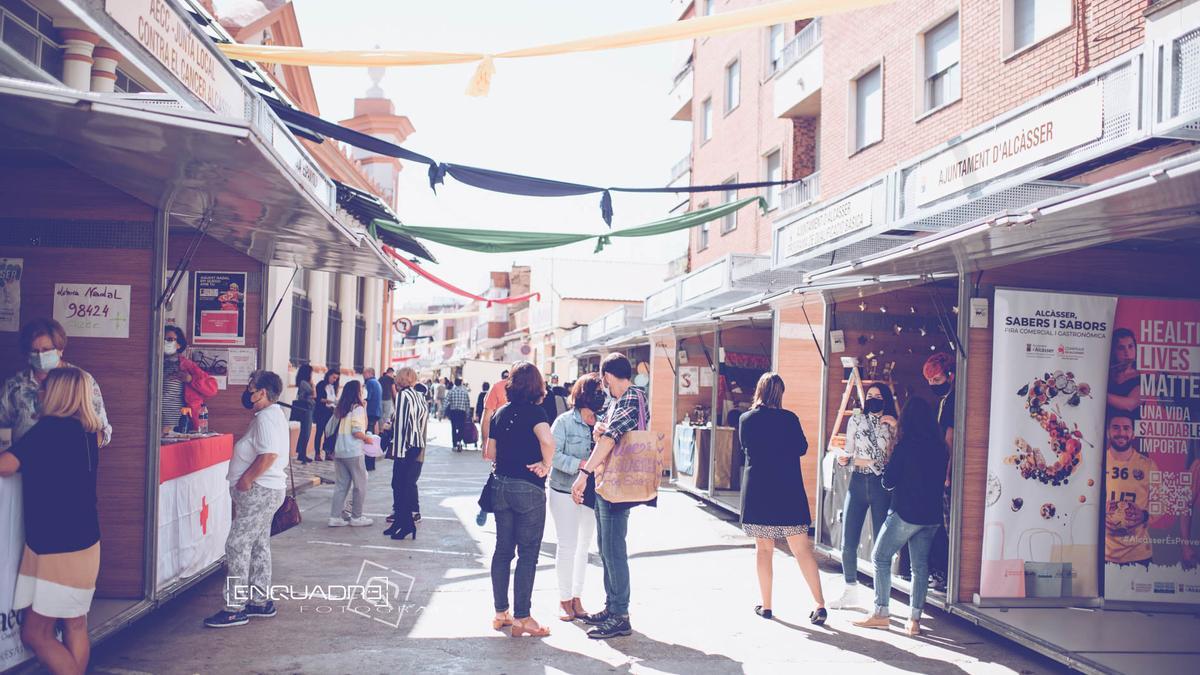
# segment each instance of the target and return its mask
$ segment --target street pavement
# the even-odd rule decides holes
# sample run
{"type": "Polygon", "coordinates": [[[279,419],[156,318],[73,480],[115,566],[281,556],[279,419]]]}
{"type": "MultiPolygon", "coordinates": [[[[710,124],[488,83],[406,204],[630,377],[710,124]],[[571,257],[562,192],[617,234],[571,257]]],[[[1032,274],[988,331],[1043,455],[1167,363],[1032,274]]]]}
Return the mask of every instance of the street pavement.
{"type": "MultiPolygon", "coordinates": [[[[489,468],[477,452],[452,453],[448,448],[448,424],[438,422],[420,482],[422,519],[416,540],[394,541],[381,535],[390,506],[391,460],[382,460],[371,477],[366,512],[377,520],[371,528],[327,528],[332,486],[324,483],[306,490],[299,497],[304,523],[272,539],[274,584],[288,586],[293,599],[280,601],[277,617],[252,620],[249,625],[217,630],[203,628],[200,621],[220,607],[224,576],[216,574],[94,650],[91,668],[98,673],[483,673],[792,673],[823,664],[842,673],[1060,673],[1059,665],[936,609],[925,619],[926,635],[916,640],[902,635],[898,621],[890,633],[856,628],[849,624],[863,613],[832,610],[826,627],[811,627],[806,618],[813,605],[793,559],[779,551],[775,557],[774,621],[760,619],[751,609],[759,603],[752,544],[728,515],[704,506],[687,495],[665,490],[656,509],[637,507],[630,520],[633,636],[603,642],[587,640],[583,625],[558,622],[553,523],[548,516],[533,600],[533,616],[554,631],[547,639],[515,638],[491,630],[492,606],[489,567],[495,532],[493,518],[482,528],[475,526],[476,500],[489,468]],[[346,598],[347,586],[384,577],[399,600],[381,608],[346,598]]],[[[584,604],[592,612],[604,604],[600,562],[593,546],[584,604]]],[[[822,577],[827,599],[835,598],[843,586],[835,562],[822,560],[822,577]]],[[[902,595],[893,597],[892,613],[907,617],[902,595]]]]}

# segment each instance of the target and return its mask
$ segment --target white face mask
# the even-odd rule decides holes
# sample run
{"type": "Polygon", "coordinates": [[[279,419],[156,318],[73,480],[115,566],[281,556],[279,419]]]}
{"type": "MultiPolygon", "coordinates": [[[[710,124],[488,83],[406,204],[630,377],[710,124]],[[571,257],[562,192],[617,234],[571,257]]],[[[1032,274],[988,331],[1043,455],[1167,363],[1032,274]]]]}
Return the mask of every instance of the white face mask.
{"type": "Polygon", "coordinates": [[[57,350],[51,350],[49,351],[31,353],[29,359],[31,366],[36,370],[42,372],[47,372],[59,366],[61,353],[57,350]]]}
{"type": "Polygon", "coordinates": [[[164,342],[164,355],[171,356],[176,354],[178,350],[178,344],[175,342],[164,342]]]}

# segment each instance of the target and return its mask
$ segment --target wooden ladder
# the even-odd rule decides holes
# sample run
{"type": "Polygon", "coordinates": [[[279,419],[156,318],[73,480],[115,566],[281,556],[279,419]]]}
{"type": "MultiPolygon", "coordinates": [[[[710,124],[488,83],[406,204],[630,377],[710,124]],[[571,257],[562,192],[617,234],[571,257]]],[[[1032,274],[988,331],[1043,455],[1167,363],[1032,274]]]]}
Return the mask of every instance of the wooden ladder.
{"type": "Polygon", "coordinates": [[[876,384],[885,384],[895,391],[888,380],[862,380],[859,365],[851,366],[849,376],[843,382],[846,386],[839,406],[834,428],[830,437],[829,450],[842,450],[845,446],[847,425],[855,407],[861,407],[865,399],[865,389],[876,384]],[[852,394],[857,394],[856,406],[852,406],[852,394]]]}

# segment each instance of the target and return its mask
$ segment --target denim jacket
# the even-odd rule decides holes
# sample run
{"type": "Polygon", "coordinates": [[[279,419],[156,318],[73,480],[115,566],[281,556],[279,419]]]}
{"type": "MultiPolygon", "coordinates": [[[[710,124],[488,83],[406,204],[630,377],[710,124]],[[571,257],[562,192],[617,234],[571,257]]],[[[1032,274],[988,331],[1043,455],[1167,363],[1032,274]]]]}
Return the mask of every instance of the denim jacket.
{"type": "Polygon", "coordinates": [[[584,422],[579,412],[572,408],[555,419],[552,428],[556,449],[553,457],[549,485],[551,489],[566,492],[570,491],[578,474],[580,466],[589,457],[593,447],[592,428],[584,422]]]}

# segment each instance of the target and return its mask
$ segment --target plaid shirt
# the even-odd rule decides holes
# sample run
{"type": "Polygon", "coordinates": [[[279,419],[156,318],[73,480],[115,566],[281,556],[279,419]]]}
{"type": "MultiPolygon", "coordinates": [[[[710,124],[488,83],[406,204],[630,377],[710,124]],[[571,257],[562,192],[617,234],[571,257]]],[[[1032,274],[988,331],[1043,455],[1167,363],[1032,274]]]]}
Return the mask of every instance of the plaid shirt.
{"type": "Polygon", "coordinates": [[[469,410],[470,406],[470,398],[468,390],[466,386],[456,386],[445,394],[445,405],[447,409],[460,410],[469,410]]]}
{"type": "Polygon", "coordinates": [[[621,436],[630,431],[648,429],[649,421],[649,411],[646,403],[645,392],[639,388],[631,385],[621,397],[614,403],[610,403],[606,418],[607,428],[604,435],[609,437],[615,442],[619,442],[621,436]],[[639,417],[642,424],[639,427],[639,417]]]}

